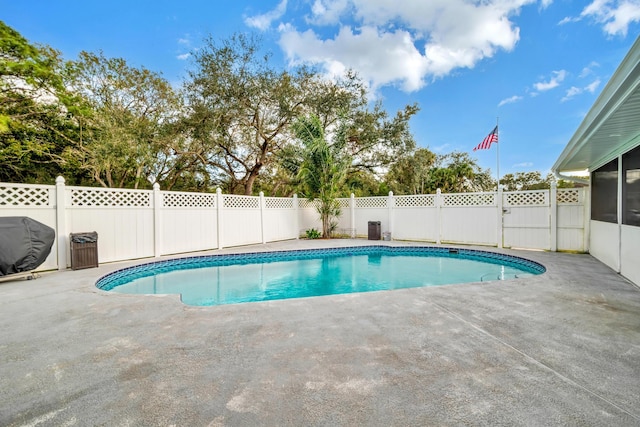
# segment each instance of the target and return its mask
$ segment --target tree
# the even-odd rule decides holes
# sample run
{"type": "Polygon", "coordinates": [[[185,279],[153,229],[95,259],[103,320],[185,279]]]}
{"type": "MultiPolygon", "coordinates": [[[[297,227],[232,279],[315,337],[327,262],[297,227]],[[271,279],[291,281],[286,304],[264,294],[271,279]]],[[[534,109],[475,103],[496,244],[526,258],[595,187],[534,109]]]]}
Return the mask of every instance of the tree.
{"type": "Polygon", "coordinates": [[[369,110],[365,86],[355,73],[349,71],[341,79],[331,80],[304,66],[287,71],[276,70],[271,64],[269,55],[261,55],[259,42],[254,36],[236,35],[219,43],[210,38],[206,40],[205,47],[194,53],[196,67],[190,74],[190,79],[184,87],[190,110],[186,125],[190,130],[191,149],[206,166],[214,180],[231,192],[254,193],[255,183],[262,188],[271,187],[281,191],[296,179],[286,170],[287,155],[296,155],[295,149],[287,151],[294,138],[291,126],[296,118],[305,115],[316,115],[325,135],[332,135],[341,128],[348,142],[344,148],[353,159],[352,169],[366,169],[374,173],[390,164],[403,152],[414,148],[415,143],[409,129],[409,120],[418,110],[417,105],[407,106],[391,118],[379,102],[369,110]]]}
{"type": "Polygon", "coordinates": [[[81,96],[90,114],[85,115],[81,125],[84,132],[76,152],[82,167],[103,187],[148,186],[182,169],[178,166],[185,161],[176,155],[176,141],[180,140],[175,133],[174,124],[181,111],[180,101],[169,83],[158,74],[144,68],[131,67],[122,58],[106,58],[102,52],[98,54],[81,52],[77,61],[68,63],[67,72],[71,88],[81,96]]]}
{"type": "Polygon", "coordinates": [[[487,191],[495,187],[495,182],[490,176],[490,171],[481,169],[476,161],[466,153],[460,152],[455,152],[443,155],[436,155],[425,148],[420,148],[410,155],[400,158],[390,169],[385,179],[389,187],[398,194],[434,194],[438,188],[445,192],[487,191]]]}
{"type": "MultiPolygon", "coordinates": [[[[514,174],[505,174],[500,180],[500,184],[503,185],[506,191],[519,191],[532,190],[549,189],[555,178],[553,174],[549,173],[543,179],[540,171],[534,171],[530,172],[517,172],[514,174]]],[[[573,182],[562,180],[557,180],[557,188],[571,188],[575,187],[575,183],[573,182]]]]}
{"type": "Polygon", "coordinates": [[[300,68],[291,73],[272,68],[269,56],[260,56],[257,38],[240,34],[218,44],[211,38],[207,39],[204,47],[194,53],[197,68],[190,72],[190,81],[185,84],[185,92],[190,110],[188,121],[193,150],[219,182],[223,183],[229,191],[252,194],[254,185],[261,171],[273,163],[278,150],[286,145],[291,136],[290,125],[302,112],[315,75],[305,68],[300,68]]]}
{"type": "Polygon", "coordinates": [[[304,191],[303,195],[312,201],[318,200],[317,210],[322,222],[322,238],[329,238],[334,227],[333,219],[340,215],[340,208],[337,198],[342,189],[351,160],[350,156],[344,155],[344,143],[339,139],[331,145],[326,141],[321,122],[317,116],[300,117],[294,125],[295,136],[300,139],[304,147],[304,158],[298,173],[303,185],[304,191]]]}
{"type": "Polygon", "coordinates": [[[354,159],[352,168],[367,170],[375,173],[390,166],[399,158],[415,150],[415,141],[410,131],[409,120],[420,110],[416,104],[406,106],[391,118],[380,102],[376,102],[372,110],[361,108],[346,115],[342,123],[347,152],[354,159]]]}
{"type": "Polygon", "coordinates": [[[439,188],[444,192],[453,192],[486,191],[495,189],[495,182],[490,176],[490,172],[481,168],[475,159],[471,158],[469,154],[465,152],[453,152],[445,155],[437,156],[435,167],[431,173],[432,179],[431,183],[432,187],[439,188]]]}
{"type": "Polygon", "coordinates": [[[68,164],[67,153],[69,148],[75,146],[77,129],[72,115],[77,111],[74,107],[74,99],[65,87],[62,71],[62,63],[59,52],[46,46],[32,45],[16,31],[0,20],[0,181],[31,182],[53,182],[56,176],[64,172],[68,164]]]}
{"type": "Polygon", "coordinates": [[[434,191],[431,187],[431,171],[434,165],[436,159],[436,155],[426,148],[419,148],[410,155],[401,157],[398,161],[393,164],[386,176],[386,181],[390,189],[396,194],[426,194],[434,191]]]}

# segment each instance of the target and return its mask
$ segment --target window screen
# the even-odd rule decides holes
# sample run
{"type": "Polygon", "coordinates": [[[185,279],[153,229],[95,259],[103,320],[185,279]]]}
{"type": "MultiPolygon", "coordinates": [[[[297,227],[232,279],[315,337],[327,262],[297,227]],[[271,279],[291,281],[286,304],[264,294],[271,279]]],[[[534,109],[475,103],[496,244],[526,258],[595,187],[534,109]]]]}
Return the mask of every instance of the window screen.
{"type": "Polygon", "coordinates": [[[592,184],[591,195],[591,219],[600,221],[617,223],[617,204],[618,160],[616,159],[592,172],[591,180],[592,184]]]}
{"type": "Polygon", "coordinates": [[[622,202],[623,224],[636,226],[640,226],[640,147],[638,147],[623,155],[622,159],[623,179],[623,198],[622,202]]]}

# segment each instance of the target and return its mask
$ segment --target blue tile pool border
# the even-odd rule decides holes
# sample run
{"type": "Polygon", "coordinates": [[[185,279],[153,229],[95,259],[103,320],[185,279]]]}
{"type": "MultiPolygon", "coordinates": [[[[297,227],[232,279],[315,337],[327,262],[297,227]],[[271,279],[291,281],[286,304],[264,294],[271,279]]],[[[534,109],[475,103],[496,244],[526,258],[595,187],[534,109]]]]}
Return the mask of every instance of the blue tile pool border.
{"type": "Polygon", "coordinates": [[[99,278],[96,283],[96,287],[102,290],[108,291],[118,286],[136,279],[160,273],[178,270],[268,262],[287,261],[293,260],[355,255],[412,255],[468,259],[516,267],[532,274],[543,274],[547,269],[539,263],[520,257],[481,250],[446,247],[418,246],[406,247],[398,247],[378,245],[320,249],[309,249],[243,253],[239,254],[225,254],[194,256],[149,262],[116,270],[99,278]]]}

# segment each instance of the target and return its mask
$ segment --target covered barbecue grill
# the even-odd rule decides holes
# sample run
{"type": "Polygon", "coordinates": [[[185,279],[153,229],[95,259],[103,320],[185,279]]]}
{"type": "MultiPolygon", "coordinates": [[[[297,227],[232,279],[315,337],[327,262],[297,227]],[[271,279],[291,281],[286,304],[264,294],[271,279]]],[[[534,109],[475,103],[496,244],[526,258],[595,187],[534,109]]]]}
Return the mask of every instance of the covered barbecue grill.
{"type": "Polygon", "coordinates": [[[55,237],[55,231],[46,225],[27,217],[0,217],[0,277],[8,276],[13,274],[30,272],[34,270],[44,262],[50,253],[55,237]]]}

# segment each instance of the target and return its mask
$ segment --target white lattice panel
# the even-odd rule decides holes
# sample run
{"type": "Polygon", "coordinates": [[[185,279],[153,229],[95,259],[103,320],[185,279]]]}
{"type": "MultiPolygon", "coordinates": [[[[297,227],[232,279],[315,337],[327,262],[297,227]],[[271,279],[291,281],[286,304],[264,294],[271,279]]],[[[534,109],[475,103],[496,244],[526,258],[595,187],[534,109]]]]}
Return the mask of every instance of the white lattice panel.
{"type": "Polygon", "coordinates": [[[431,207],[435,206],[435,195],[414,195],[412,196],[397,196],[394,198],[395,206],[398,207],[431,207]]]}
{"type": "Polygon", "coordinates": [[[16,207],[25,206],[49,206],[49,189],[41,187],[19,186],[0,186],[0,206],[12,206],[16,207]]]}
{"type": "Polygon", "coordinates": [[[505,206],[541,206],[548,205],[548,198],[547,200],[548,191],[536,191],[516,192],[504,193],[505,197],[505,206]]]}
{"type": "Polygon", "coordinates": [[[454,193],[450,194],[442,194],[443,206],[496,206],[495,197],[495,193],[454,193]]]}
{"type": "Polygon", "coordinates": [[[350,199],[346,198],[341,198],[337,200],[340,208],[349,208],[350,206],[350,199]]]}
{"type": "Polygon", "coordinates": [[[306,208],[314,208],[320,204],[316,201],[311,201],[307,199],[298,199],[298,202],[299,208],[305,209],[306,208]]]}
{"type": "Polygon", "coordinates": [[[289,198],[275,197],[265,197],[265,208],[270,209],[293,209],[293,199],[289,198]]]}
{"type": "Polygon", "coordinates": [[[223,206],[226,208],[235,208],[258,209],[259,207],[259,197],[253,196],[223,195],[223,206]]]}
{"type": "Polygon", "coordinates": [[[582,202],[581,197],[582,191],[579,189],[557,189],[557,204],[577,204],[582,202]]]}
{"type": "Polygon", "coordinates": [[[91,189],[85,188],[70,188],[71,195],[70,200],[72,206],[99,207],[151,207],[151,191],[137,190],[91,189]]]}
{"type": "Polygon", "coordinates": [[[162,194],[163,207],[185,207],[208,208],[216,208],[216,194],[200,193],[163,192],[162,194]]]}
{"type": "Polygon", "coordinates": [[[365,197],[361,198],[356,198],[356,208],[386,208],[388,201],[388,197],[365,197]]]}

